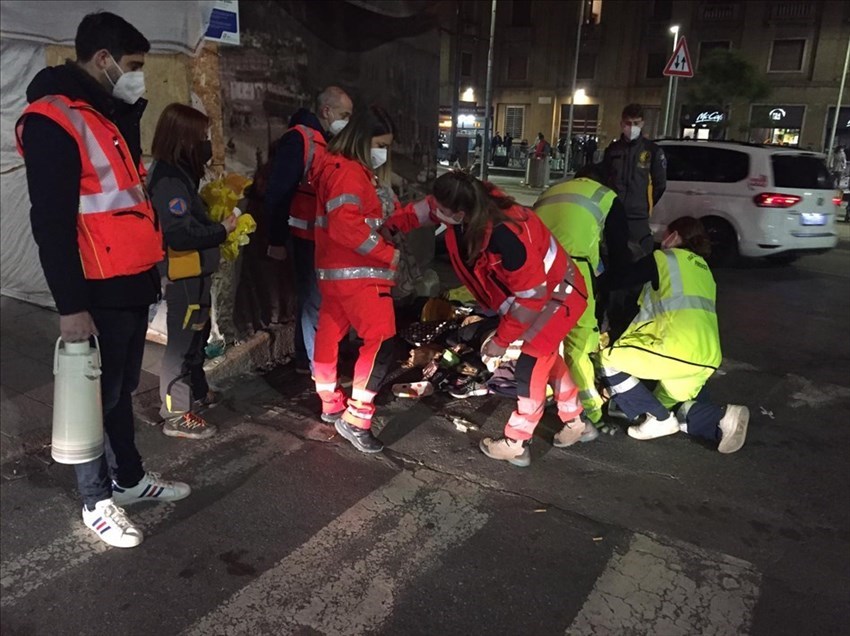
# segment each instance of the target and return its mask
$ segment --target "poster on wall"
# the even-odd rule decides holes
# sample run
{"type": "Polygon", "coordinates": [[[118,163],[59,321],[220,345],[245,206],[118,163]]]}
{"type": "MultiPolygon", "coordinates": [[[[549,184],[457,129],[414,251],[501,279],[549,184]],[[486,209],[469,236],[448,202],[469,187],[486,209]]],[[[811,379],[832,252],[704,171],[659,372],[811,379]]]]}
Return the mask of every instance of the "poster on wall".
{"type": "Polygon", "coordinates": [[[217,0],[213,8],[210,18],[210,23],[205,36],[207,40],[236,45],[240,45],[239,12],[239,4],[238,0],[217,0]]]}

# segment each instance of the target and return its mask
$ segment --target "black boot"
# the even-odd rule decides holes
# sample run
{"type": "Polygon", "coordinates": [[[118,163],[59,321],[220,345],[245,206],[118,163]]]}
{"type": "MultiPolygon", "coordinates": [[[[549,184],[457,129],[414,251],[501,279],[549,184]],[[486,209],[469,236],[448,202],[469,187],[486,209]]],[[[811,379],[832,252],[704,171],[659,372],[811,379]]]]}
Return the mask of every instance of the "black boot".
{"type": "Polygon", "coordinates": [[[335,428],[338,433],[347,440],[358,450],[365,453],[377,453],[382,451],[384,447],[382,443],[373,435],[369,429],[364,429],[350,424],[341,418],[335,421],[335,428]]]}

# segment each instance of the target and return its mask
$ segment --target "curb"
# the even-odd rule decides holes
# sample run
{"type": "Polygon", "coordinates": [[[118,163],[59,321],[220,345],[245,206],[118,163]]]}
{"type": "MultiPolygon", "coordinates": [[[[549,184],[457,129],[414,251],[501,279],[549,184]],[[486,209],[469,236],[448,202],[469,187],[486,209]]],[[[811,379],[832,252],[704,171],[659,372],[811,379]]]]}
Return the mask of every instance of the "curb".
{"type": "MultiPolygon", "coordinates": [[[[207,361],[204,367],[211,385],[224,385],[231,380],[259,369],[265,369],[277,364],[286,364],[294,353],[295,322],[270,326],[265,330],[255,333],[243,342],[226,350],[223,356],[207,361]]],[[[24,435],[10,436],[2,434],[2,452],[0,456],[0,476],[8,480],[21,478],[34,471],[53,464],[49,449],[53,427],[49,424],[28,431],[24,435]]],[[[133,397],[134,412],[138,421],[150,425],[159,425],[159,392],[157,387],[149,390],[135,393],[133,397]]]]}

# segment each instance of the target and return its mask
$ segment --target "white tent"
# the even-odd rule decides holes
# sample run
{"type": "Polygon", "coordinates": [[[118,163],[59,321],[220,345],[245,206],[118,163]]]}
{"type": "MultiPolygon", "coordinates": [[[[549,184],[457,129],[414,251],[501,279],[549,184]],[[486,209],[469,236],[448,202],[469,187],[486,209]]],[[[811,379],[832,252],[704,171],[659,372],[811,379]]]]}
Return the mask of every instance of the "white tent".
{"type": "Polygon", "coordinates": [[[121,15],[139,29],[150,40],[153,53],[178,53],[195,54],[202,42],[215,2],[206,0],[160,1],[66,1],[4,0],[0,5],[0,293],[39,304],[52,305],[52,298],[43,277],[29,223],[29,204],[24,164],[15,147],[14,125],[26,105],[25,90],[35,74],[45,66],[45,47],[49,44],[72,45],[78,24],[86,14],[103,10],[121,15]]]}

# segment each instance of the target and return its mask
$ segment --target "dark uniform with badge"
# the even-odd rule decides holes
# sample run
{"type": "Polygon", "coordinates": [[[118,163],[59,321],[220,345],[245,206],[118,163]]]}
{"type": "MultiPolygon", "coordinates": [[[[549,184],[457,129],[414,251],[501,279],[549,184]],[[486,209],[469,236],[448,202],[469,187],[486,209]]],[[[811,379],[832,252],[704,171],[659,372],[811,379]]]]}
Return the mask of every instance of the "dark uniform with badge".
{"type": "Polygon", "coordinates": [[[606,185],[615,191],[623,204],[628,222],[630,238],[629,243],[635,260],[652,252],[654,244],[649,226],[649,220],[653,207],[657,204],[666,188],[666,159],[662,149],[655,143],[642,136],[630,142],[622,136],[606,149],[603,160],[603,168],[606,179],[606,185]]]}
{"type": "Polygon", "coordinates": [[[161,274],[168,279],[164,295],[167,307],[167,344],[160,371],[161,416],[168,419],[190,412],[194,402],[206,398],[209,389],[203,368],[205,357],[205,346],[210,334],[211,276],[218,268],[220,257],[220,245],[226,240],[227,232],[223,225],[210,220],[206,206],[198,193],[199,181],[190,177],[182,168],[159,161],[152,166],[148,182],[148,189],[162,226],[166,259],[161,265],[161,274]]]}

